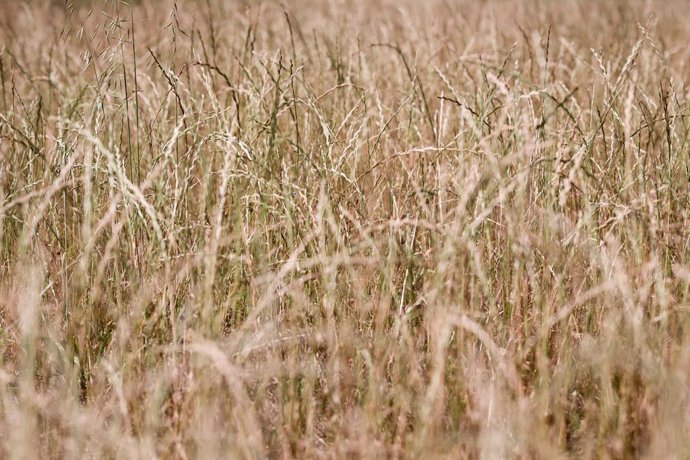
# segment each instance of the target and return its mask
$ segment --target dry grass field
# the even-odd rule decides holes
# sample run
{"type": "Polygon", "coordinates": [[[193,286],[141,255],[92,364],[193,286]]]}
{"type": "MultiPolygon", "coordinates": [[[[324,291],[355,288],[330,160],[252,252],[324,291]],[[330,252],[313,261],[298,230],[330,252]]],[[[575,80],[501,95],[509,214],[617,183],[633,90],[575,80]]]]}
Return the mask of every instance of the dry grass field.
{"type": "Polygon", "coordinates": [[[690,60],[689,5],[687,1],[619,0],[433,0],[137,1],[38,1],[0,3],[0,458],[523,458],[690,458],[690,60]]]}

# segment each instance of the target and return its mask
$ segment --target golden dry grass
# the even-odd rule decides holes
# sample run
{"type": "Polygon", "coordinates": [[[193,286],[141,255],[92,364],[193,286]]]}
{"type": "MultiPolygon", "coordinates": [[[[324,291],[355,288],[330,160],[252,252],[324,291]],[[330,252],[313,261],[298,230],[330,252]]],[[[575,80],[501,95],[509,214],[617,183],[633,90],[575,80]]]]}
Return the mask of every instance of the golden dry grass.
{"type": "Polygon", "coordinates": [[[0,452],[2,458],[686,458],[690,455],[690,212],[689,29],[686,1],[564,1],[348,0],[140,2],[4,2],[0,8],[0,452]]]}

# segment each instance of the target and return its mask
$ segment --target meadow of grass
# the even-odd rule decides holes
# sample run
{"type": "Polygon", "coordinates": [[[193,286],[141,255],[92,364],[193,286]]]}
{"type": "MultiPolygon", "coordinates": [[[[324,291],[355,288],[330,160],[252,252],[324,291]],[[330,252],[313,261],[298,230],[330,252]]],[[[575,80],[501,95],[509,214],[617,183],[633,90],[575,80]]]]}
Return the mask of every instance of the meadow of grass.
{"type": "Polygon", "coordinates": [[[0,9],[0,458],[688,458],[690,454],[690,88],[690,29],[687,1],[342,0],[125,2],[104,0],[1,2],[0,9]]]}

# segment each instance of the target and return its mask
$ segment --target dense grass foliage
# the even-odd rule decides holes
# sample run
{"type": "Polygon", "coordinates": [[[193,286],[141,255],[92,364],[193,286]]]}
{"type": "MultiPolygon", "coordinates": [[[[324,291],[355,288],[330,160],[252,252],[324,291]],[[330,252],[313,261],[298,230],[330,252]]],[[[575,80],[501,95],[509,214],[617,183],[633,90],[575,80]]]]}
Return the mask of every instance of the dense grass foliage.
{"type": "Polygon", "coordinates": [[[0,451],[2,458],[431,458],[688,457],[690,453],[690,141],[689,98],[690,29],[685,1],[572,1],[348,0],[135,2],[5,2],[0,10],[0,451]]]}

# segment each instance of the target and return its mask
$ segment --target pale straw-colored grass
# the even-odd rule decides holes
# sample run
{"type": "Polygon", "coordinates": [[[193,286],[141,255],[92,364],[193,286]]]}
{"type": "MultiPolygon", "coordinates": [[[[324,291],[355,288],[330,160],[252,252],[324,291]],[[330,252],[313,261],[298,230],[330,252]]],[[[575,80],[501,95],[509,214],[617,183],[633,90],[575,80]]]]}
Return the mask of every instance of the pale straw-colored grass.
{"type": "Polygon", "coordinates": [[[688,71],[690,31],[685,2],[564,0],[559,2],[298,0],[286,2],[108,2],[5,2],[0,15],[0,458],[686,458],[690,453],[690,320],[688,71]]]}

